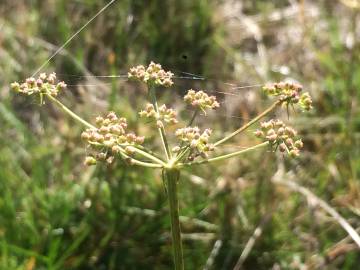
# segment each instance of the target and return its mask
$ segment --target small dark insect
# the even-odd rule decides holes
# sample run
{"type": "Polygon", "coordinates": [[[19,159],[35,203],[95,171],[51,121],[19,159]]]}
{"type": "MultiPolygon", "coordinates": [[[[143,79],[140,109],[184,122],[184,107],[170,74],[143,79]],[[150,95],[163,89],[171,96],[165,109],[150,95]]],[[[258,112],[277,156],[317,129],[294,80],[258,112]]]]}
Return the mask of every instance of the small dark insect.
{"type": "Polygon", "coordinates": [[[184,53],[181,57],[183,58],[181,59],[187,60],[188,56],[185,54],[184,53]]]}

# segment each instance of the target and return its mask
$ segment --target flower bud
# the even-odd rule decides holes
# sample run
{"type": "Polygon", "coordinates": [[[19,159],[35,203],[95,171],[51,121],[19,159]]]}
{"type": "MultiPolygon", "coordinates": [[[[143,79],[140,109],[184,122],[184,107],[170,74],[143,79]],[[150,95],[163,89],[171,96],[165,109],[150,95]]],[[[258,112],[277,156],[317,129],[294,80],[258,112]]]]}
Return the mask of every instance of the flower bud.
{"type": "Polygon", "coordinates": [[[137,138],[136,136],[135,143],[138,144],[139,144],[139,145],[144,143],[145,137],[143,136],[138,136],[137,138]]]}
{"type": "Polygon", "coordinates": [[[292,149],[292,151],[291,149],[289,153],[290,157],[294,158],[299,156],[299,151],[296,149],[292,149]]]}
{"type": "Polygon", "coordinates": [[[107,116],[107,118],[111,121],[116,121],[117,119],[117,117],[115,113],[113,112],[109,112],[107,116]]]}
{"type": "Polygon", "coordinates": [[[286,127],[285,130],[286,134],[290,137],[292,137],[296,136],[296,131],[293,129],[289,127],[286,127]]]}
{"type": "Polygon", "coordinates": [[[110,125],[111,121],[111,120],[107,118],[103,120],[102,125],[106,126],[110,125]]]}
{"type": "Polygon", "coordinates": [[[127,146],[126,148],[125,146],[125,150],[126,154],[130,155],[130,156],[134,154],[135,152],[135,150],[131,147],[127,146]]]}
{"type": "Polygon", "coordinates": [[[84,131],[83,133],[82,131],[81,137],[82,139],[88,141],[90,138],[90,134],[88,132],[84,131]]]}
{"type": "Polygon", "coordinates": [[[27,79],[26,78],[26,83],[27,83],[29,87],[31,87],[35,86],[35,84],[36,80],[32,77],[27,79]]]}
{"type": "Polygon", "coordinates": [[[108,164],[114,163],[113,162],[114,158],[115,157],[111,156],[107,158],[106,161],[108,164]]]}
{"type": "Polygon", "coordinates": [[[264,136],[264,133],[260,130],[256,130],[254,133],[256,137],[260,137],[259,138],[264,136]]]}
{"type": "Polygon", "coordinates": [[[67,86],[67,84],[63,81],[62,81],[57,84],[57,88],[58,90],[62,90],[66,88],[67,86]]]}
{"type": "Polygon", "coordinates": [[[48,78],[47,77],[46,73],[41,73],[39,76],[39,80],[40,78],[43,82],[44,81],[48,78]]]}
{"type": "Polygon", "coordinates": [[[156,122],[156,126],[159,128],[163,128],[164,126],[161,120],[159,120],[156,122]]]}
{"type": "Polygon", "coordinates": [[[15,82],[11,84],[11,89],[14,91],[19,92],[20,90],[20,86],[18,82],[15,82]]]}
{"type": "Polygon", "coordinates": [[[100,116],[99,116],[97,117],[96,117],[95,121],[97,125],[102,125],[102,124],[104,120],[104,118],[100,116]]]}
{"type": "Polygon", "coordinates": [[[283,135],[285,133],[285,129],[282,127],[281,126],[278,130],[277,134],[279,135],[283,135]]]}
{"type": "Polygon", "coordinates": [[[196,148],[198,144],[198,141],[194,140],[192,140],[190,144],[191,149],[192,148],[196,148]]]}
{"type": "Polygon", "coordinates": [[[96,155],[96,159],[99,160],[105,160],[106,158],[106,154],[102,152],[101,152],[97,154],[96,155]]]}
{"type": "Polygon", "coordinates": [[[41,80],[40,78],[36,80],[36,84],[38,87],[42,87],[43,85],[43,80],[41,80]]]}
{"type": "Polygon", "coordinates": [[[269,129],[267,133],[267,136],[271,136],[275,134],[276,134],[276,133],[274,129],[269,129]]]}
{"type": "Polygon", "coordinates": [[[103,136],[104,140],[108,141],[112,139],[112,134],[108,133],[103,136]]]}
{"type": "Polygon", "coordinates": [[[296,141],[295,140],[294,146],[299,149],[303,148],[303,143],[300,139],[296,141]]]}
{"type": "Polygon", "coordinates": [[[287,148],[285,143],[281,143],[279,146],[279,151],[281,152],[285,152],[287,148]]]}
{"type": "Polygon", "coordinates": [[[275,134],[270,135],[266,136],[266,139],[270,141],[270,142],[274,142],[277,138],[277,135],[275,134]]]}
{"type": "Polygon", "coordinates": [[[84,165],[90,166],[92,165],[96,165],[97,162],[95,158],[90,156],[87,156],[84,161],[84,165]]]}
{"type": "Polygon", "coordinates": [[[104,136],[101,135],[96,133],[95,135],[94,133],[94,138],[96,142],[101,143],[104,141],[104,136]]]}
{"type": "Polygon", "coordinates": [[[52,72],[54,73],[49,74],[47,78],[47,82],[51,83],[49,84],[54,84],[56,79],[56,73],[52,72]]]}
{"type": "Polygon", "coordinates": [[[106,126],[102,126],[99,130],[100,133],[105,135],[106,134],[110,132],[110,128],[106,126]]]}
{"type": "Polygon", "coordinates": [[[110,139],[111,140],[106,140],[103,142],[104,146],[108,147],[109,148],[110,148],[115,145],[115,141],[110,139]]]}
{"type": "Polygon", "coordinates": [[[287,139],[286,139],[285,143],[287,144],[285,145],[292,146],[293,144],[293,139],[289,138],[287,139]]]}
{"type": "Polygon", "coordinates": [[[119,153],[121,151],[121,147],[118,145],[114,145],[114,147],[113,145],[111,149],[113,153],[119,153]]]}

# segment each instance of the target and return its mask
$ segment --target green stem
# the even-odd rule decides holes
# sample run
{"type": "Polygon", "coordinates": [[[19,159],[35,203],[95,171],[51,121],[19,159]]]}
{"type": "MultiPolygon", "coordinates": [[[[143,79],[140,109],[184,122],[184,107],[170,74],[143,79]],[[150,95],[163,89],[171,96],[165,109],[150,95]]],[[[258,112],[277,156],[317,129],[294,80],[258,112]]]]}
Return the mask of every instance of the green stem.
{"type": "Polygon", "coordinates": [[[176,157],[175,162],[176,163],[182,159],[187,153],[188,151],[189,153],[190,147],[191,146],[186,146],[186,148],[176,157]]]}
{"type": "MultiPolygon", "coordinates": [[[[166,137],[164,127],[163,127],[158,128],[158,129],[160,136],[164,149],[167,159],[168,160],[170,160],[172,157],[171,151],[170,151],[166,137]]],[[[155,88],[149,85],[148,87],[150,96],[156,112],[157,114],[158,115],[159,115],[159,111],[156,97],[155,88]]]]}
{"type": "Polygon", "coordinates": [[[180,163],[176,166],[179,168],[186,166],[199,165],[207,163],[218,162],[216,161],[221,161],[249,152],[265,146],[269,145],[269,142],[263,142],[263,143],[247,148],[242,150],[227,154],[223,155],[217,157],[204,160],[187,163],[180,163]]]}
{"type": "Polygon", "coordinates": [[[169,203],[170,216],[171,226],[172,240],[175,270],[184,270],[183,253],[182,249],[181,232],[179,217],[179,204],[178,200],[177,187],[180,175],[180,171],[176,169],[166,169],[163,174],[164,179],[167,186],[167,190],[169,203]]]}
{"type": "Polygon", "coordinates": [[[158,159],[163,161],[161,156],[156,153],[155,154],[152,150],[148,149],[141,145],[135,145],[133,146],[155,157],[155,158],[159,158],[158,159]]]}
{"type": "Polygon", "coordinates": [[[92,125],[88,122],[77,115],[68,108],[57,99],[52,96],[48,94],[45,94],[49,99],[55,103],[66,113],[74,119],[78,121],[89,128],[94,129],[96,129],[96,127],[92,125]]]}
{"type": "Polygon", "coordinates": [[[123,158],[131,160],[131,163],[134,165],[136,165],[151,168],[162,168],[164,167],[160,164],[141,161],[133,158],[129,156],[125,153],[125,150],[121,149],[120,152],[120,154],[123,158]]]}
{"type": "Polygon", "coordinates": [[[275,102],[274,102],[270,107],[261,113],[249,122],[235,131],[229,135],[220,140],[215,143],[214,142],[214,146],[217,146],[229,140],[235,136],[248,128],[255,123],[268,114],[272,111],[279,105],[284,101],[279,100],[275,102]]]}
{"type": "Polygon", "coordinates": [[[137,148],[134,146],[130,146],[130,148],[139,154],[163,166],[166,166],[166,164],[160,159],[154,156],[153,155],[146,152],[137,148]]]}
{"type": "Polygon", "coordinates": [[[193,123],[199,111],[199,109],[196,109],[188,125],[189,126],[191,126],[193,123]]]}
{"type": "MultiPolygon", "coordinates": [[[[126,152],[123,147],[129,147],[129,146],[133,147],[132,145],[128,144],[118,144],[119,147],[120,145],[120,154],[123,158],[131,160],[131,162],[133,165],[137,165],[145,167],[156,168],[162,168],[166,166],[166,164],[164,163],[158,163],[160,162],[152,163],[135,159],[134,157],[130,157],[126,152]]],[[[89,142],[89,144],[99,146],[103,146],[102,144],[95,142],[89,142]]]]}
{"type": "MultiPolygon", "coordinates": [[[[189,146],[187,146],[183,151],[179,151],[179,152],[176,157],[176,162],[180,160],[187,152],[189,150],[189,146]]],[[[193,123],[199,111],[199,109],[196,109],[194,112],[193,116],[192,117],[187,126],[190,127],[193,123]]],[[[182,141],[180,145],[180,149],[182,149],[184,144],[184,141],[182,141]]]]}

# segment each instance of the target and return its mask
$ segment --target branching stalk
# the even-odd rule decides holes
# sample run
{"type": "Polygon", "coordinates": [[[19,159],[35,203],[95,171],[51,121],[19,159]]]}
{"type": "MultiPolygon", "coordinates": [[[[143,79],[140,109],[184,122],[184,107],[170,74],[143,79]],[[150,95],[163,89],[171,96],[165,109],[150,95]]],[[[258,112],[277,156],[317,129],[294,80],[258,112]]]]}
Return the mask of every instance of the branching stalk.
{"type": "MultiPolygon", "coordinates": [[[[169,148],[166,136],[164,127],[158,127],[158,129],[160,136],[164,149],[167,159],[168,160],[170,160],[172,156],[171,152],[169,148]]],[[[158,115],[159,115],[159,111],[157,101],[155,90],[155,88],[150,86],[148,88],[150,96],[156,112],[157,114],[158,115]]]]}
{"type": "MultiPolygon", "coordinates": [[[[182,157],[188,152],[189,148],[189,146],[187,146],[184,150],[180,151],[179,152],[176,157],[176,162],[180,160],[181,160],[182,157]]],[[[191,119],[188,124],[188,126],[191,126],[193,123],[199,111],[199,109],[196,109],[194,112],[194,113],[191,119]]],[[[182,149],[184,144],[183,140],[180,145],[180,149],[182,149]]]]}
{"type": "Polygon", "coordinates": [[[249,122],[238,129],[229,135],[220,140],[215,143],[214,142],[214,146],[217,146],[231,139],[238,134],[242,132],[258,121],[265,116],[271,112],[278,106],[283,102],[281,100],[277,100],[279,101],[274,102],[271,106],[257,116],[249,122]]]}
{"type": "Polygon", "coordinates": [[[221,161],[234,157],[238,156],[243,154],[269,145],[269,142],[263,142],[263,143],[247,148],[242,150],[227,154],[205,160],[197,161],[186,163],[180,163],[176,166],[179,168],[187,166],[198,165],[216,162],[221,161]]]}
{"type": "Polygon", "coordinates": [[[134,165],[136,165],[151,168],[160,168],[164,167],[162,165],[153,163],[145,162],[135,159],[127,155],[125,151],[121,147],[120,154],[123,158],[131,160],[131,163],[134,165]]]}
{"type": "MultiPolygon", "coordinates": [[[[135,147],[130,148],[139,154],[155,162],[156,162],[156,164],[145,162],[140,161],[133,158],[132,159],[132,160],[134,164],[143,166],[148,167],[152,167],[156,168],[156,167],[160,168],[165,166],[165,163],[161,160],[154,156],[146,152],[135,147]]],[[[81,123],[87,127],[90,128],[95,129],[97,128],[82,118],[80,117],[68,108],[56,98],[48,94],[44,94],[61,109],[75,120],[81,123]]],[[[121,147],[122,153],[122,155],[124,155],[124,151],[121,147]]],[[[125,154],[128,158],[130,157],[125,154]]]]}
{"type": "Polygon", "coordinates": [[[176,162],[180,161],[189,151],[190,150],[190,146],[186,146],[184,150],[180,153],[179,154],[176,158],[175,161],[176,162]]]}
{"type": "Polygon", "coordinates": [[[49,99],[57,105],[66,113],[74,119],[89,128],[95,129],[97,128],[82,118],[77,115],[73,112],[57,99],[52,96],[49,94],[45,94],[49,99]]]}
{"type": "Polygon", "coordinates": [[[158,164],[163,166],[164,167],[167,165],[160,159],[151,154],[148,153],[133,146],[131,146],[129,147],[137,153],[153,161],[158,164]]]}

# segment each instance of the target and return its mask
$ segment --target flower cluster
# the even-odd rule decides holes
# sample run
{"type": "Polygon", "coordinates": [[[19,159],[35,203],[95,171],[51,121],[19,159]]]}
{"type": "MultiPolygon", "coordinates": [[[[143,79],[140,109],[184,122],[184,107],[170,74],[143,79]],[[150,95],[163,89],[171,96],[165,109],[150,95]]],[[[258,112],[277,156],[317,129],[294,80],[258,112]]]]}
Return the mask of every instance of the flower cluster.
{"type": "Polygon", "coordinates": [[[48,94],[52,96],[57,96],[58,92],[66,88],[67,85],[62,81],[63,82],[57,82],[55,73],[52,73],[48,75],[44,73],[41,73],[37,79],[36,79],[32,77],[28,78],[25,82],[20,84],[17,82],[15,82],[11,84],[11,88],[16,92],[25,94],[29,95],[36,94],[48,94]]]}
{"type": "Polygon", "coordinates": [[[158,113],[157,113],[153,104],[148,103],[145,108],[146,109],[139,112],[140,117],[144,117],[156,120],[156,123],[159,129],[160,128],[164,127],[163,121],[164,122],[168,124],[174,124],[178,123],[177,119],[176,118],[176,113],[173,109],[169,108],[164,104],[158,108],[158,113]]]}
{"type": "Polygon", "coordinates": [[[312,101],[310,95],[306,92],[300,95],[300,91],[301,92],[303,88],[300,84],[287,82],[278,82],[280,83],[275,83],[266,85],[262,88],[266,95],[273,96],[278,96],[280,99],[282,101],[289,105],[290,104],[299,104],[302,109],[307,111],[311,109],[312,107],[312,101]]]}
{"type": "MultiPolygon", "coordinates": [[[[187,143],[190,148],[190,154],[188,158],[189,160],[193,160],[195,158],[200,155],[204,158],[208,158],[208,152],[215,150],[213,145],[209,143],[209,138],[213,130],[209,129],[205,129],[201,134],[199,127],[185,127],[187,128],[182,128],[177,130],[175,134],[178,138],[180,140],[183,142],[187,143]]],[[[177,148],[172,150],[176,152],[177,152],[181,149],[177,148]]]]}
{"type": "Polygon", "coordinates": [[[134,152],[130,146],[134,146],[141,145],[144,141],[144,137],[137,136],[133,133],[127,133],[127,122],[125,118],[118,118],[114,112],[110,112],[105,118],[101,117],[100,116],[96,118],[96,128],[90,128],[83,132],[81,136],[93,149],[101,149],[101,151],[95,155],[88,156],[85,161],[85,164],[90,165],[95,164],[97,160],[102,161],[106,160],[110,164],[113,160],[115,154],[122,152],[128,155],[132,155],[134,152]]]}
{"type": "Polygon", "coordinates": [[[197,92],[191,89],[190,89],[184,97],[185,102],[199,108],[205,112],[205,109],[215,109],[219,107],[220,106],[218,102],[217,101],[215,96],[210,96],[203,91],[197,91],[197,92]]]}
{"type": "Polygon", "coordinates": [[[131,68],[129,72],[128,73],[128,78],[138,80],[151,85],[161,86],[168,87],[172,86],[173,84],[172,78],[174,74],[172,72],[163,70],[161,65],[153,62],[151,62],[148,67],[143,67],[145,66],[141,65],[131,68]]]}
{"type": "Polygon", "coordinates": [[[301,139],[295,140],[297,133],[293,128],[287,126],[280,120],[269,120],[271,121],[261,123],[261,129],[256,131],[255,134],[257,137],[262,138],[270,142],[271,145],[278,147],[281,152],[287,152],[291,157],[295,157],[299,156],[300,149],[303,147],[303,143],[301,139]]]}
{"type": "Polygon", "coordinates": [[[303,93],[300,97],[299,103],[302,108],[307,111],[311,110],[313,108],[312,105],[312,100],[310,94],[308,92],[304,92],[306,93],[303,93]]]}

